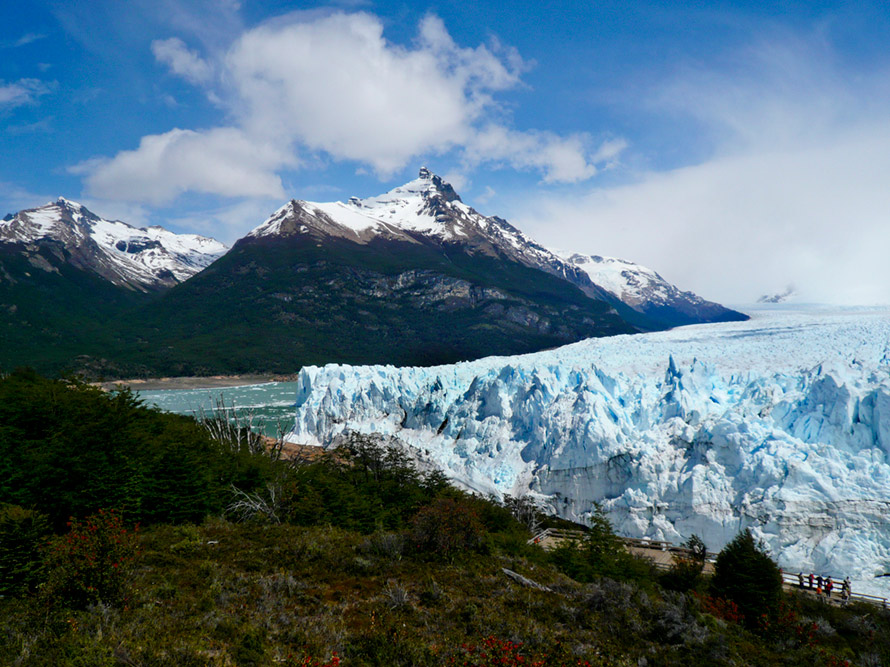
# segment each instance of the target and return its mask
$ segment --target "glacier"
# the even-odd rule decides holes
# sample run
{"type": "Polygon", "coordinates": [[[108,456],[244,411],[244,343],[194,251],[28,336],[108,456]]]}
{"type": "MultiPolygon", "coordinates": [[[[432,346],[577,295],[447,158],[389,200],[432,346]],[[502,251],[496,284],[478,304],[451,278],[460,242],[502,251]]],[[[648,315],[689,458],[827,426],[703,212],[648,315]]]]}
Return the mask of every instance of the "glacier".
{"type": "Polygon", "coordinates": [[[890,596],[890,547],[890,309],[762,306],[748,310],[750,321],[687,326],[663,332],[592,339],[544,352],[425,368],[327,366],[304,368],[298,376],[295,425],[287,440],[331,447],[348,431],[381,435],[405,448],[424,464],[436,466],[461,486],[483,494],[529,496],[554,513],[583,523],[599,502],[621,535],[681,542],[695,533],[715,552],[747,526],[787,571],[852,577],[855,592],[890,596]]]}

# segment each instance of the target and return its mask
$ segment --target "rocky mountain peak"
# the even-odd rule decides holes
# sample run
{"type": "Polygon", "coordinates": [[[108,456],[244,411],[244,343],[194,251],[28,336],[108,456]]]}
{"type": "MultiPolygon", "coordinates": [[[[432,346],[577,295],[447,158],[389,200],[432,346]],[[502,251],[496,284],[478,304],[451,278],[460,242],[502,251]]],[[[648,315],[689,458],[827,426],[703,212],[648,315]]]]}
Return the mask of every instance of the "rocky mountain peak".
{"type": "Polygon", "coordinates": [[[419,180],[424,181],[428,181],[430,185],[428,191],[441,195],[444,200],[448,202],[457,201],[462,201],[460,197],[451,184],[447,182],[439,176],[431,172],[426,166],[420,168],[419,173],[419,180]]]}
{"type": "Polygon", "coordinates": [[[37,208],[23,210],[12,216],[7,216],[0,227],[0,240],[21,248],[21,252],[35,261],[43,248],[52,248],[52,254],[57,260],[96,274],[117,285],[140,291],[152,290],[171,286],[186,279],[208,265],[228,249],[225,245],[212,239],[191,234],[177,234],[159,227],[137,228],[123,222],[103,219],[78,202],[60,197],[37,208]]]}
{"type": "Polygon", "coordinates": [[[655,319],[643,321],[643,325],[651,328],[665,322],[671,325],[723,318],[745,319],[743,315],[729,311],[689,293],[681,291],[650,270],[631,263],[606,257],[575,254],[562,256],[542,246],[503,219],[496,216],[484,216],[463,202],[451,184],[424,166],[419,169],[417,178],[380,195],[366,198],[351,197],[345,202],[322,203],[291,200],[250,233],[249,237],[299,237],[308,234],[317,244],[327,238],[343,238],[362,244],[380,238],[436,246],[457,246],[467,254],[500,258],[540,270],[568,281],[592,299],[622,304],[646,316],[650,311],[655,319]]]}

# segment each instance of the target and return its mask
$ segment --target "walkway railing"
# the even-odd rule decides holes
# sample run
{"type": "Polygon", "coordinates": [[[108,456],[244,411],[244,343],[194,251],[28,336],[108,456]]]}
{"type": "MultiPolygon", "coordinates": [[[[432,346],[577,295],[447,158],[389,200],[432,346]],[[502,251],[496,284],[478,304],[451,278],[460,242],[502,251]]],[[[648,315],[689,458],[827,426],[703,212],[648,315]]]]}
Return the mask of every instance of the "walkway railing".
{"type": "MultiPolygon", "coordinates": [[[[804,586],[801,587],[797,574],[788,573],[783,571],[783,582],[786,588],[816,594],[815,583],[812,589],[809,585],[809,574],[804,575],[804,586]]],[[[864,602],[885,608],[886,609],[890,603],[890,598],[870,595],[861,593],[852,593],[846,602],[864,602]]],[[[845,604],[841,595],[841,588],[843,579],[839,577],[831,576],[831,578],[836,584],[834,589],[835,593],[830,597],[825,594],[825,600],[830,603],[845,604]]]]}
{"type": "MultiPolygon", "coordinates": [[[[583,539],[586,533],[580,530],[548,528],[528,540],[528,544],[536,544],[545,549],[553,548],[561,542],[566,540],[579,541],[583,539]]],[[[677,555],[691,557],[692,551],[684,547],[675,545],[670,542],[635,538],[620,538],[627,549],[641,549],[659,551],[677,555]]],[[[890,598],[858,593],[852,593],[846,602],[863,602],[887,609],[890,605],[890,598]]],[[[807,592],[815,594],[815,589],[808,587],[808,574],[805,578],[805,586],[801,589],[797,574],[782,572],[783,583],[786,588],[807,592]]],[[[842,578],[831,576],[833,580],[839,584],[835,589],[837,593],[831,598],[825,597],[826,601],[838,604],[844,604],[840,595],[842,578]]],[[[672,563],[652,558],[654,567],[666,571],[672,567],[672,563]]],[[[716,560],[716,554],[709,554],[705,561],[712,565],[716,560]]]]}

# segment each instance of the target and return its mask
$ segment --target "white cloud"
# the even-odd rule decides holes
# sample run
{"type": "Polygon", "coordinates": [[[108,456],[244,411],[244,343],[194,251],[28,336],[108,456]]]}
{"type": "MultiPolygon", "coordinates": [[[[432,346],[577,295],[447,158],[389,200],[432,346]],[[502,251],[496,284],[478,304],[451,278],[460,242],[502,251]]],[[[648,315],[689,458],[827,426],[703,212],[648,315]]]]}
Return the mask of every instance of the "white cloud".
{"type": "Polygon", "coordinates": [[[151,50],[158,62],[165,64],[176,74],[195,84],[207,83],[213,75],[212,67],[195,52],[188,49],[182,40],[175,38],[152,41],[151,50]]]}
{"type": "Polygon", "coordinates": [[[490,185],[486,185],[483,193],[475,197],[475,201],[481,204],[485,204],[489,202],[492,198],[496,196],[496,192],[490,185]]]}
{"type": "Polygon", "coordinates": [[[658,95],[659,109],[696,118],[712,143],[712,156],[697,164],[665,171],[641,173],[633,183],[595,190],[572,200],[543,196],[527,203],[519,222],[546,243],[624,258],[650,266],[685,289],[691,289],[705,297],[731,303],[745,303],[794,283],[804,299],[840,303],[890,303],[890,264],[884,259],[890,243],[890,130],[887,76],[879,72],[846,76],[824,45],[784,39],[780,45],[764,44],[744,52],[739,70],[687,72],[672,82],[658,95]]]}
{"type": "Polygon", "coordinates": [[[337,14],[305,23],[269,24],[245,33],[228,55],[227,64],[244,105],[244,123],[252,132],[294,137],[311,149],[323,151],[338,159],[349,159],[369,164],[381,175],[388,176],[405,165],[411,157],[425,151],[440,152],[466,140],[470,123],[481,112],[486,92],[510,78],[489,58],[471,72],[465,61],[469,56],[440,43],[411,50],[389,45],[383,37],[381,23],[369,14],[337,14]]]}
{"type": "Polygon", "coordinates": [[[890,301],[890,265],[883,259],[890,244],[887,221],[890,202],[890,125],[869,129],[818,148],[754,154],[716,159],[697,166],[648,175],[636,184],[596,191],[578,200],[539,200],[521,224],[549,243],[590,252],[623,257],[652,267],[684,289],[692,289],[705,297],[733,303],[753,302],[760,295],[779,291],[790,283],[797,285],[803,298],[819,301],[862,303],[890,301]]]}
{"type": "Polygon", "coordinates": [[[217,128],[200,132],[178,129],[162,134],[143,137],[137,150],[120,152],[113,159],[99,158],[82,163],[72,168],[73,172],[84,176],[89,194],[98,198],[148,202],[154,204],[166,203],[185,191],[221,194],[229,196],[261,196],[284,197],[284,190],[275,170],[284,165],[295,165],[295,160],[285,146],[261,143],[236,128],[217,128]]]}
{"type": "Polygon", "coordinates": [[[563,137],[547,132],[519,132],[496,125],[490,125],[475,133],[465,149],[465,158],[470,164],[489,163],[502,163],[518,169],[535,169],[544,173],[544,182],[576,182],[585,180],[597,174],[597,167],[590,161],[588,145],[592,142],[588,136],[579,134],[563,137]]]}
{"type": "Polygon", "coordinates": [[[281,199],[251,198],[211,208],[194,211],[188,214],[168,218],[165,224],[177,230],[210,236],[231,246],[237,240],[265,220],[281,206],[281,199]]]}
{"type": "Polygon", "coordinates": [[[37,98],[50,92],[50,87],[45,83],[36,79],[24,78],[17,81],[5,84],[0,79],[0,108],[7,107],[14,107],[29,104],[35,102],[37,98]]]}
{"type": "Polygon", "coordinates": [[[128,197],[143,188],[142,201],[166,201],[187,189],[239,196],[248,190],[267,194],[281,185],[277,173],[296,164],[296,152],[364,164],[382,177],[389,177],[417,158],[454,152],[467,168],[489,161],[517,169],[539,171],[546,182],[577,182],[596,174],[596,164],[615,157],[592,149],[586,135],[561,136],[551,133],[511,129],[496,119],[503,115],[495,98],[498,93],[519,86],[524,63],[516,52],[495,42],[473,48],[458,47],[439,18],[430,15],[421,22],[415,42],[409,45],[396,45],[384,38],[382,21],[370,14],[314,11],[292,14],[243,32],[224,55],[209,63],[176,38],[153,42],[154,57],[191,82],[205,84],[210,99],[223,99],[237,126],[185,135],[178,131],[144,138],[138,149],[77,167],[91,188],[128,197]],[[239,145],[227,152],[221,148],[223,136],[277,150],[245,157],[239,145]],[[185,152],[189,158],[189,171],[177,186],[167,171],[181,172],[170,156],[185,152]],[[218,90],[209,88],[215,70],[229,88],[218,90]],[[192,150],[198,143],[211,143],[213,151],[192,150]],[[225,159],[236,159],[238,164],[224,165],[225,159]],[[238,175],[237,180],[221,174],[238,175]]]}

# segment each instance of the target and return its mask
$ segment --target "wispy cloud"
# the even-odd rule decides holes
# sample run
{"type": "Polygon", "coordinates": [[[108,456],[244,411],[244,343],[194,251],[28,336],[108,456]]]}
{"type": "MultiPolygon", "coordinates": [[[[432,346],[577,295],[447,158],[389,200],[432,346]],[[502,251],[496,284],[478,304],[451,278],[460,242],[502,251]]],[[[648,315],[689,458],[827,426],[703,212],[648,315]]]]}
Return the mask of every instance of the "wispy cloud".
{"type": "Polygon", "coordinates": [[[46,34],[34,33],[26,33],[17,39],[12,41],[0,41],[0,48],[18,48],[45,38],[46,34]]]}
{"type": "Polygon", "coordinates": [[[8,213],[13,213],[21,210],[38,206],[43,203],[52,201],[59,195],[45,192],[36,192],[11,182],[0,181],[0,218],[8,213]]]}
{"type": "Polygon", "coordinates": [[[0,79],[0,109],[14,107],[33,103],[40,97],[51,92],[51,85],[37,79],[28,78],[24,78],[14,82],[5,83],[0,79]]]}
{"type": "Polygon", "coordinates": [[[5,130],[8,134],[16,135],[51,132],[53,117],[47,117],[34,122],[7,126],[5,130]]]}
{"type": "Polygon", "coordinates": [[[207,82],[212,78],[213,70],[209,63],[198,55],[195,51],[189,50],[180,38],[171,38],[164,40],[155,40],[151,46],[153,54],[158,61],[169,66],[172,72],[195,84],[202,84],[207,82]]]}

